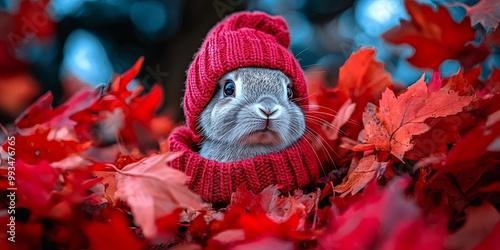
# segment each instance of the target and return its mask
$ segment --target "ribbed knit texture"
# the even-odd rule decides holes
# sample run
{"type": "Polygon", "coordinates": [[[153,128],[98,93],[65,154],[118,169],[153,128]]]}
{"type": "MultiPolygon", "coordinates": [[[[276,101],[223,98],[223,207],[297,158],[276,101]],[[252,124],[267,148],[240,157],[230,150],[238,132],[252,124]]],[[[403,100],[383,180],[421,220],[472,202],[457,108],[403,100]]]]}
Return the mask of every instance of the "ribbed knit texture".
{"type": "Polygon", "coordinates": [[[281,186],[283,191],[286,192],[302,187],[318,178],[319,172],[318,162],[311,147],[304,137],[290,147],[279,152],[244,160],[233,162],[219,162],[201,157],[194,149],[199,143],[196,135],[188,127],[181,127],[172,133],[169,146],[171,151],[180,151],[185,153],[171,162],[171,166],[186,173],[190,178],[187,184],[190,189],[197,193],[204,199],[211,202],[229,202],[232,194],[238,186],[245,183],[253,192],[257,193],[272,184],[277,184],[281,186]]]}
{"type": "Polygon", "coordinates": [[[293,86],[292,90],[295,101],[300,106],[308,104],[307,95],[307,88],[303,73],[299,64],[289,50],[290,40],[289,32],[285,21],[279,17],[273,17],[261,12],[243,12],[228,17],[222,21],[211,30],[200,48],[188,70],[184,100],[184,109],[187,126],[178,129],[172,133],[169,139],[170,150],[185,152],[182,156],[171,162],[171,166],[184,172],[189,176],[188,186],[207,201],[212,202],[229,202],[232,193],[242,184],[246,183],[249,188],[256,193],[273,184],[279,184],[285,192],[305,185],[317,179],[319,174],[319,168],[314,151],[304,137],[291,146],[279,152],[234,162],[219,162],[201,157],[197,152],[201,139],[198,129],[198,118],[214,94],[218,80],[227,73],[236,69],[244,67],[260,67],[280,70],[292,80],[293,86]]]}

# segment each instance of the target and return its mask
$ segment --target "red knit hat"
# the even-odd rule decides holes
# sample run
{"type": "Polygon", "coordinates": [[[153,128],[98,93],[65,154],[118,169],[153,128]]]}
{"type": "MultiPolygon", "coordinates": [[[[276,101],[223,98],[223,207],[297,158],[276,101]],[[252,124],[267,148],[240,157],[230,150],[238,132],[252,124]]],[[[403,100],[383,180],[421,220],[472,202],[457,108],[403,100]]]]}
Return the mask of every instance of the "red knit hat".
{"type": "Polygon", "coordinates": [[[280,17],[273,17],[261,12],[242,12],[228,17],[213,28],[208,34],[188,70],[184,100],[184,109],[187,126],[197,132],[198,117],[209,102],[215,91],[218,80],[227,73],[241,67],[260,67],[280,70],[293,81],[293,95],[297,100],[297,105],[302,106],[307,104],[307,89],[305,79],[299,64],[289,50],[290,37],[286,22],[280,17]]]}
{"type": "Polygon", "coordinates": [[[188,73],[184,98],[184,110],[188,127],[182,127],[173,132],[169,139],[169,147],[171,151],[180,151],[185,153],[171,162],[170,166],[186,173],[190,178],[187,184],[194,191],[210,202],[229,202],[232,194],[240,184],[245,184],[256,193],[273,184],[278,184],[284,192],[302,187],[318,178],[319,174],[319,168],[315,153],[307,140],[303,137],[289,147],[278,152],[234,162],[219,162],[201,157],[197,151],[201,139],[197,131],[198,118],[214,94],[218,80],[227,73],[240,67],[261,67],[280,70],[290,78],[294,84],[292,90],[299,106],[307,105],[307,88],[302,71],[297,61],[288,49],[290,41],[289,33],[285,21],[279,17],[273,17],[260,12],[245,12],[229,16],[210,31],[190,67],[188,73]]]}

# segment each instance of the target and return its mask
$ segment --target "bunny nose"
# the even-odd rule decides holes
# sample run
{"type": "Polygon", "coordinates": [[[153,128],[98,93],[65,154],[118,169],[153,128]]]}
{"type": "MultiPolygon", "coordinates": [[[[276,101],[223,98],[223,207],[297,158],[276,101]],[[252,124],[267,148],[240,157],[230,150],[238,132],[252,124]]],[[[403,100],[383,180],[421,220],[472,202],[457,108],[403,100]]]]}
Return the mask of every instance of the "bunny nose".
{"type": "Polygon", "coordinates": [[[278,110],[276,109],[271,111],[267,111],[261,108],[258,109],[263,113],[268,116],[270,116],[276,112],[278,110]]]}
{"type": "Polygon", "coordinates": [[[265,119],[274,119],[280,116],[281,114],[281,108],[279,105],[275,105],[271,108],[267,108],[259,104],[257,104],[256,107],[257,114],[261,117],[265,119]]]}

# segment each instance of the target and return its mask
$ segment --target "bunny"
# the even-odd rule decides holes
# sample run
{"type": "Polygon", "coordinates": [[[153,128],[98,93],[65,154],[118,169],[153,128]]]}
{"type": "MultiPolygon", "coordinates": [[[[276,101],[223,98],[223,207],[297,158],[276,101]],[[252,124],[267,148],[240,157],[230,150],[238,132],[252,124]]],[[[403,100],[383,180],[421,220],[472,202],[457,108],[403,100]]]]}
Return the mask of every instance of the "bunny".
{"type": "Polygon", "coordinates": [[[200,155],[206,158],[224,162],[228,162],[240,160],[279,151],[288,147],[302,137],[305,131],[305,120],[303,112],[293,100],[292,82],[282,71],[263,68],[246,67],[237,69],[226,74],[219,80],[215,94],[201,114],[199,121],[199,127],[204,139],[201,145],[200,155]]]}
{"type": "Polygon", "coordinates": [[[308,104],[308,92],[303,72],[298,61],[290,51],[290,35],[286,22],[282,17],[269,15],[261,12],[240,12],[226,17],[209,31],[188,69],[182,106],[184,111],[186,126],[179,127],[169,135],[169,151],[183,153],[168,164],[173,168],[185,172],[189,177],[187,186],[209,202],[229,202],[233,193],[239,187],[243,185],[257,193],[271,185],[279,185],[284,193],[304,186],[318,179],[320,167],[314,151],[305,135],[305,114],[308,104]]]}

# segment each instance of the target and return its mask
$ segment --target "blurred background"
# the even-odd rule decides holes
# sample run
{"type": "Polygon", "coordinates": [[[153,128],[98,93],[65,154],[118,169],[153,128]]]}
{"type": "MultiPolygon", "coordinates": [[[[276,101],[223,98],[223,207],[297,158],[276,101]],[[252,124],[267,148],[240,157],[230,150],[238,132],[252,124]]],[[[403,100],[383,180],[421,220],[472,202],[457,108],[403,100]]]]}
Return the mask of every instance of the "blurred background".
{"type": "MultiPolygon", "coordinates": [[[[160,111],[179,121],[183,119],[180,103],[187,68],[207,32],[226,15],[243,10],[259,10],[275,15],[282,15],[288,22],[292,37],[292,49],[305,71],[319,66],[328,71],[325,77],[331,84],[335,83],[339,68],[349,56],[351,52],[359,47],[377,47],[377,58],[385,63],[386,70],[392,75],[394,81],[407,85],[419,78],[423,72],[412,67],[404,59],[413,53],[411,47],[390,46],[381,39],[381,34],[399,24],[399,20],[409,18],[402,0],[157,0],[0,0],[0,123],[10,123],[34,100],[47,91],[52,91],[55,97],[54,106],[62,102],[82,87],[95,87],[109,82],[116,73],[123,73],[141,56],[145,56],[145,62],[138,78],[146,85],[146,90],[157,82],[165,89],[166,97],[160,111]]],[[[459,66],[457,62],[449,61],[442,64],[441,71],[444,76],[455,73],[459,66]]],[[[449,8],[455,20],[461,20],[466,13],[463,8],[449,8]]],[[[444,1],[420,1],[434,6],[444,1]]],[[[462,1],[472,6],[477,0],[462,1]]],[[[493,58],[486,63],[494,64],[493,58]]]]}

